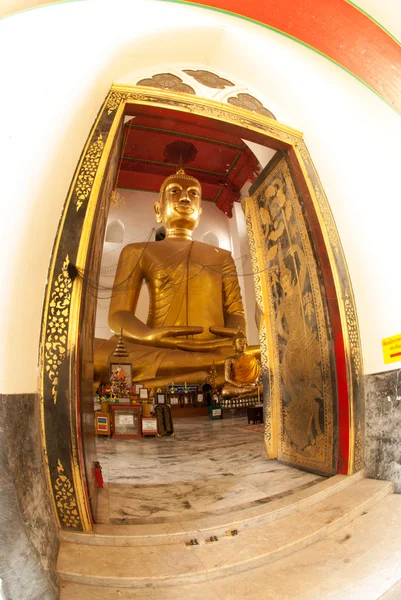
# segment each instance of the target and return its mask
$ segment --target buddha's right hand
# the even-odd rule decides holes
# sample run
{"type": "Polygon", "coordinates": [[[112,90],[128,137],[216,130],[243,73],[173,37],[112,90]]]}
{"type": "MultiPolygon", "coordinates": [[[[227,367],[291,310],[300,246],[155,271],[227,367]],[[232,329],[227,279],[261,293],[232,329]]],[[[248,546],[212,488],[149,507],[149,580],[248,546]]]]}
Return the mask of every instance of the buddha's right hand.
{"type": "Polygon", "coordinates": [[[148,346],[173,349],[178,348],[183,341],[183,336],[190,336],[202,333],[205,329],[201,326],[170,326],[155,328],[151,328],[134,316],[130,311],[125,310],[123,311],[116,311],[109,316],[109,325],[113,331],[117,334],[122,330],[124,338],[133,343],[148,346]]]}
{"type": "Polygon", "coordinates": [[[150,329],[144,336],[130,336],[131,341],[144,345],[147,345],[155,347],[175,349],[179,347],[183,342],[182,336],[187,336],[199,334],[203,332],[204,328],[200,326],[173,326],[169,327],[165,327],[150,329]]]}

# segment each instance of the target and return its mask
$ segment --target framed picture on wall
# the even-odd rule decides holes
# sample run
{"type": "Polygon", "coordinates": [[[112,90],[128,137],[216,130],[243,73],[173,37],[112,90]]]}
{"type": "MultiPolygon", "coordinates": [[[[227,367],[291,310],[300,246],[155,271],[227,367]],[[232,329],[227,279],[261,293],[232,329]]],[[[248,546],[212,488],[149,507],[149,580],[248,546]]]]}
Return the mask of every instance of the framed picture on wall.
{"type": "Polygon", "coordinates": [[[156,403],[159,404],[166,404],[166,394],[164,393],[157,393],[156,396],[156,403]]]}
{"type": "Polygon", "coordinates": [[[132,364],[130,363],[110,363],[110,376],[116,371],[120,368],[121,372],[125,375],[127,386],[130,388],[132,387],[132,364]]]}
{"type": "Polygon", "coordinates": [[[148,399],[149,395],[148,393],[148,389],[143,387],[139,390],[139,395],[140,399],[148,399]]]}

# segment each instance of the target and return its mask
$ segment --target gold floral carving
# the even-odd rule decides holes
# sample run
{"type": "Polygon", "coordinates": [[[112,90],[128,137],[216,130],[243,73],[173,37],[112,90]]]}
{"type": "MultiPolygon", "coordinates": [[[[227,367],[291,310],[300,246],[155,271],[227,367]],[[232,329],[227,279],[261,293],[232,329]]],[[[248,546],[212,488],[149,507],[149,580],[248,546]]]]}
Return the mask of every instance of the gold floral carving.
{"type": "Polygon", "coordinates": [[[277,454],[277,425],[274,407],[281,403],[280,375],[279,371],[278,346],[275,339],[271,341],[275,334],[275,330],[271,328],[268,317],[270,304],[272,303],[271,288],[267,283],[274,275],[274,270],[267,269],[267,255],[261,233],[261,225],[260,216],[256,199],[252,198],[247,198],[245,207],[247,230],[254,277],[256,301],[261,315],[259,332],[261,355],[262,374],[264,378],[264,384],[267,378],[268,385],[264,392],[265,434],[265,443],[269,458],[276,458],[277,454]]]}
{"type": "Polygon", "coordinates": [[[311,292],[308,292],[304,294],[303,299],[304,313],[307,319],[310,321],[312,316],[315,312],[313,304],[313,298],[311,292]]]}
{"type": "Polygon", "coordinates": [[[358,324],[353,300],[348,290],[345,290],[345,302],[344,304],[345,308],[351,356],[355,378],[358,385],[360,384],[361,366],[362,365],[360,348],[358,324]]]}
{"type": "Polygon", "coordinates": [[[89,147],[77,178],[76,189],[77,202],[76,203],[76,210],[78,211],[81,207],[84,201],[85,201],[89,198],[98,167],[101,159],[104,147],[102,136],[100,133],[97,140],[89,147]]]}
{"type": "MultiPolygon", "coordinates": [[[[265,309],[263,299],[261,278],[258,267],[258,261],[255,238],[252,227],[252,218],[250,210],[246,210],[246,221],[248,233],[249,246],[253,268],[256,301],[261,314],[263,315],[260,321],[259,335],[261,354],[261,370],[263,379],[269,378],[269,363],[267,339],[266,324],[264,314],[265,309]]],[[[264,389],[264,401],[265,429],[264,436],[267,447],[271,450],[272,440],[272,421],[271,398],[270,388],[267,393],[264,389]]]]}
{"type": "MultiPolygon", "coordinates": [[[[203,102],[195,97],[187,100],[183,95],[176,98],[161,98],[156,89],[154,95],[150,91],[142,91],[122,92],[115,90],[110,95],[106,104],[109,114],[116,110],[123,101],[147,104],[162,104],[167,107],[172,106],[177,110],[181,109],[189,112],[193,112],[221,120],[234,123],[246,128],[255,128],[277,138],[277,127],[271,125],[265,122],[261,122],[256,116],[254,120],[251,115],[247,116],[243,113],[234,112],[203,102]]],[[[299,141],[299,136],[283,128],[279,135],[280,139],[289,142],[294,145],[299,141]]]]}
{"type": "Polygon", "coordinates": [[[60,519],[67,527],[76,528],[80,527],[80,521],[74,489],[70,481],[66,475],[60,460],[58,460],[57,470],[59,475],[54,485],[55,493],[55,499],[58,512],[60,519]]]}
{"type": "Polygon", "coordinates": [[[57,401],[59,370],[66,356],[67,348],[67,335],[71,297],[71,292],[72,282],[69,276],[68,271],[69,258],[67,254],[61,272],[55,281],[49,304],[49,316],[46,330],[45,353],[45,371],[52,385],[52,394],[55,405],[57,401]]]}
{"type": "MultiPolygon", "coordinates": [[[[333,250],[338,258],[341,254],[341,246],[337,230],[332,213],[327,200],[318,184],[314,184],[314,192],[323,221],[333,250]]],[[[311,168],[311,163],[310,156],[303,140],[298,140],[295,145],[306,167],[311,168]]]]}
{"type": "Polygon", "coordinates": [[[337,230],[332,213],[327,200],[321,192],[319,187],[316,185],[314,189],[315,195],[326,229],[333,250],[338,257],[340,254],[340,242],[337,230]]]}
{"type": "Polygon", "coordinates": [[[295,145],[299,152],[306,166],[310,164],[310,156],[304,143],[301,139],[295,145]]]}
{"type": "Polygon", "coordinates": [[[359,421],[356,431],[355,442],[354,463],[354,467],[355,471],[359,471],[363,468],[364,450],[364,443],[361,424],[359,421]]]}
{"type": "Polygon", "coordinates": [[[106,107],[109,115],[118,108],[121,103],[127,96],[127,94],[123,94],[118,92],[112,92],[109,96],[108,101],[107,99],[106,107]]]}
{"type": "Polygon", "coordinates": [[[255,291],[256,301],[261,312],[264,313],[265,307],[264,307],[262,291],[260,271],[258,258],[256,248],[256,242],[253,228],[252,217],[250,212],[248,209],[246,216],[246,222],[249,239],[249,244],[252,264],[253,268],[253,272],[255,287],[255,291]]]}

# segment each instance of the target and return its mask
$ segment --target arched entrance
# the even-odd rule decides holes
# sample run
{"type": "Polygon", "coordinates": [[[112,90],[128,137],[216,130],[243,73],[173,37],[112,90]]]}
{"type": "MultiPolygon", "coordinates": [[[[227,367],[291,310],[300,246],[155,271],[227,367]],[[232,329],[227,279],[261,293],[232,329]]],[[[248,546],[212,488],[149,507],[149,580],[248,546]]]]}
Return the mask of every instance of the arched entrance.
{"type": "MultiPolygon", "coordinates": [[[[318,177],[300,133],[267,117],[239,108],[180,93],[161,91],[143,87],[113,86],[100,111],[84,150],[70,189],[54,248],[45,305],[42,334],[42,418],[50,488],[53,496],[56,514],[61,528],[88,531],[92,528],[90,501],[96,502],[93,467],[94,460],[92,391],[93,371],[93,338],[96,301],[87,289],[98,277],[108,206],[117,168],[124,116],[134,114],[138,107],[179,111],[214,120],[219,127],[229,127],[242,137],[280,151],[285,164],[281,165],[281,176],[290,177],[298,196],[297,205],[306,227],[315,259],[314,272],[318,277],[325,301],[322,311],[326,322],[320,326],[329,333],[326,351],[332,355],[332,401],[338,408],[338,422],[333,418],[332,450],[338,443],[338,460],[333,472],[352,473],[362,467],[363,412],[361,382],[361,355],[356,314],[349,276],[334,221],[318,177]]],[[[284,414],[271,384],[278,386],[277,357],[273,354],[268,317],[260,330],[264,333],[261,339],[265,373],[269,381],[270,434],[265,440],[269,458],[277,457],[282,428],[277,426],[279,414],[284,414]]],[[[261,240],[253,247],[258,292],[266,315],[269,311],[269,287],[265,278],[270,266],[265,267],[261,240]]],[[[248,219],[258,219],[257,204],[249,202],[248,219]]]]}

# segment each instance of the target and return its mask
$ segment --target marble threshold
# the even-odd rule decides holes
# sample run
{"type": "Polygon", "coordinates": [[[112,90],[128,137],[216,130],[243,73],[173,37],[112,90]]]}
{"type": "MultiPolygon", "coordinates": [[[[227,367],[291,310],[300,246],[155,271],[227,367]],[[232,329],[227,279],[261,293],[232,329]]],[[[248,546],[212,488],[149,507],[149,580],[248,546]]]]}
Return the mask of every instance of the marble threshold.
{"type": "Polygon", "coordinates": [[[108,546],[138,546],[172,544],[186,541],[195,538],[202,543],[212,534],[222,536],[233,530],[242,531],[256,527],[266,523],[278,520],[312,506],[350,486],[363,478],[363,472],[361,471],[351,476],[339,475],[320,481],[315,485],[301,490],[296,490],[292,493],[279,498],[272,498],[271,502],[242,510],[228,512],[222,515],[213,515],[193,520],[171,523],[128,525],[95,524],[92,533],[83,533],[60,531],[60,539],[67,542],[89,545],[108,546]]]}
{"type": "MultiPolygon", "coordinates": [[[[268,521],[255,528],[240,530],[238,535],[218,537],[217,541],[188,547],[183,542],[150,546],[108,546],[102,549],[90,544],[79,544],[62,541],[58,561],[58,572],[62,582],[66,581],[97,586],[125,588],[154,588],[210,582],[250,572],[257,574],[256,570],[275,561],[279,562],[309,546],[313,546],[365,514],[392,492],[392,483],[365,479],[359,479],[341,490],[317,503],[304,506],[301,510],[278,520],[268,521]]],[[[155,597],[161,598],[159,588],[155,597]]],[[[239,594],[238,598],[246,597],[239,594]]]]}
{"type": "MultiPolygon", "coordinates": [[[[87,585],[65,580],[61,582],[60,600],[183,600],[253,600],[258,597],[267,600],[377,600],[395,600],[401,597],[397,593],[401,588],[397,583],[401,577],[401,499],[399,495],[388,495],[372,506],[361,511],[358,516],[321,540],[276,561],[244,572],[236,573],[220,579],[209,579],[203,582],[167,587],[151,587],[123,588],[119,582],[116,586],[87,585]]],[[[141,572],[143,564],[140,557],[132,563],[132,571],[141,572]]]]}

